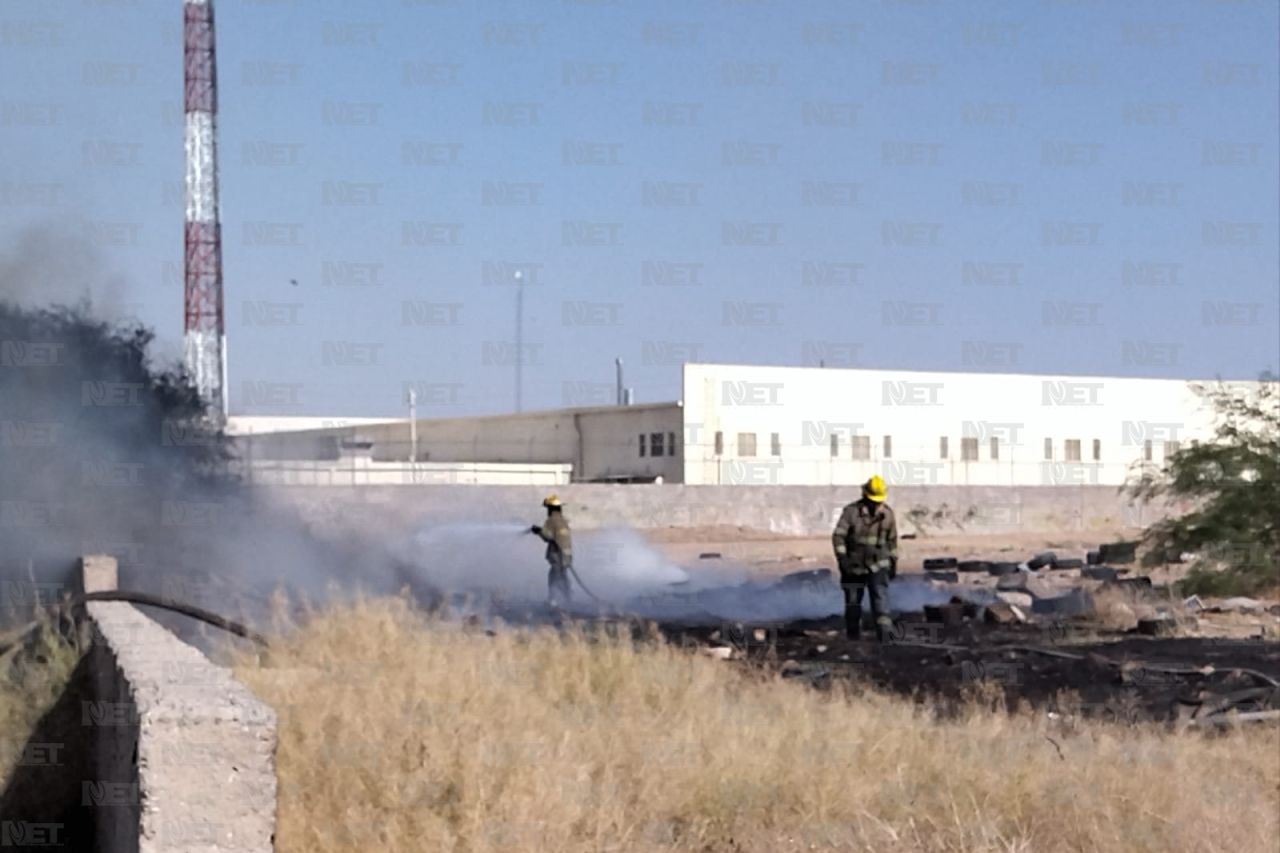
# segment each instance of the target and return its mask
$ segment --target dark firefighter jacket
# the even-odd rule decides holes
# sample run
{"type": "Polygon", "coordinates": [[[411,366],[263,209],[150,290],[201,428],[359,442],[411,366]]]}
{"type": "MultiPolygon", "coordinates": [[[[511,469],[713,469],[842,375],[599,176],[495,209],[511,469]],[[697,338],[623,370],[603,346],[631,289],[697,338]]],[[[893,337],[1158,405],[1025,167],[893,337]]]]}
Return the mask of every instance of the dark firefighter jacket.
{"type": "Polygon", "coordinates": [[[886,570],[896,563],[897,551],[897,531],[894,513],[888,505],[860,500],[847,505],[840,516],[832,536],[834,551],[842,573],[862,574],[886,570]]]}

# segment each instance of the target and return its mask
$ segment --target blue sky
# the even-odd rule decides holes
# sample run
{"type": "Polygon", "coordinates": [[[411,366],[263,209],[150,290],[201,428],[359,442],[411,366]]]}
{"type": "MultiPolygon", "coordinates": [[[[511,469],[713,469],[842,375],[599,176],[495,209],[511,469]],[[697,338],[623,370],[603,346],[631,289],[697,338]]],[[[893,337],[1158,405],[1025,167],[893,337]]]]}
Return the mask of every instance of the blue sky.
{"type": "MultiPolygon", "coordinates": [[[[500,2],[219,0],[220,150],[231,412],[259,414],[397,415],[408,384],[418,388],[424,416],[503,411],[513,408],[514,269],[525,269],[525,408],[609,402],[617,356],[640,402],[679,397],[679,360],[1190,377],[1247,376],[1280,366],[1277,4],[1268,0],[969,2],[500,2]]],[[[181,7],[177,0],[10,0],[0,13],[0,251],[11,252],[37,228],[92,256],[88,284],[158,330],[164,353],[177,353],[182,313],[181,7]]]]}

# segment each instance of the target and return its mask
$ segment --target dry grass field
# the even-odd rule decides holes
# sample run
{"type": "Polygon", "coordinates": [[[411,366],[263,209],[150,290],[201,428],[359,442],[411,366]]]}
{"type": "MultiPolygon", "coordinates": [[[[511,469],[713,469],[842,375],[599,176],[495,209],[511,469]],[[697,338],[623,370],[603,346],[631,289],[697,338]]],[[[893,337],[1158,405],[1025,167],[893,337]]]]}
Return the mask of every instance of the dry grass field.
{"type": "Polygon", "coordinates": [[[865,692],[820,692],[738,669],[672,646],[541,630],[516,630],[493,634],[421,615],[400,599],[379,599],[317,614],[284,634],[263,658],[240,658],[236,673],[280,712],[278,851],[316,853],[336,851],[771,851],[839,849],[889,851],[1274,851],[1280,832],[1280,733],[1274,725],[1214,735],[990,712],[978,688],[969,714],[944,721],[906,700],[865,692]]]}
{"type": "Polygon", "coordinates": [[[51,623],[43,623],[37,632],[10,646],[15,637],[0,638],[0,646],[8,646],[7,652],[0,654],[0,788],[13,767],[21,757],[28,737],[42,714],[55,704],[79,658],[80,650],[60,636],[51,623]]]}

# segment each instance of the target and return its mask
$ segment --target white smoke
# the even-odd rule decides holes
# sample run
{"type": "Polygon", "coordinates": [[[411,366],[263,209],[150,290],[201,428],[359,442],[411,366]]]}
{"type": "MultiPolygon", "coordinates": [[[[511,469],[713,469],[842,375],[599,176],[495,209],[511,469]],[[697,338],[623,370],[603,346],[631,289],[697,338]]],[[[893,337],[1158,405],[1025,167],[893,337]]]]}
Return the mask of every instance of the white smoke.
{"type": "MultiPolygon", "coordinates": [[[[689,566],[676,565],[634,530],[614,527],[573,534],[573,566],[590,595],[574,580],[572,610],[586,615],[603,610],[659,620],[707,624],[719,621],[779,622],[806,619],[823,619],[844,612],[844,599],[834,575],[814,583],[783,583],[775,576],[755,576],[748,566],[725,561],[689,566]]],[[[507,606],[540,607],[547,598],[547,567],[543,555],[546,544],[529,532],[529,524],[513,523],[441,523],[419,528],[399,554],[420,584],[452,596],[475,596],[507,606]]],[[[897,612],[919,611],[926,605],[941,605],[955,596],[973,598],[969,590],[906,576],[890,584],[890,607],[897,612]]]]}
{"type": "MultiPolygon", "coordinates": [[[[399,556],[412,567],[419,582],[448,594],[471,593],[496,595],[507,601],[534,602],[546,600],[548,567],[544,558],[545,542],[530,532],[529,525],[520,522],[474,523],[451,522],[421,527],[403,547],[399,556]]],[[[656,592],[688,580],[688,574],[651,547],[635,531],[613,528],[573,534],[573,562],[575,571],[594,595],[615,606],[634,596],[656,592]]],[[[575,597],[591,600],[581,587],[575,588],[575,597]]]]}
{"type": "MultiPolygon", "coordinates": [[[[632,528],[614,527],[574,533],[574,566],[582,584],[573,579],[573,611],[583,615],[606,612],[688,624],[711,624],[728,621],[770,623],[826,618],[843,613],[843,597],[835,576],[801,582],[753,574],[748,565],[722,561],[684,566],[673,563],[632,528]]],[[[467,596],[498,603],[498,608],[540,607],[547,599],[547,565],[544,559],[545,544],[522,522],[473,523],[448,521],[421,527],[397,553],[416,583],[455,598],[467,596]]],[[[967,586],[935,583],[916,576],[897,578],[888,588],[892,612],[917,612],[927,605],[946,603],[955,597],[981,604],[991,596],[967,586]]]]}

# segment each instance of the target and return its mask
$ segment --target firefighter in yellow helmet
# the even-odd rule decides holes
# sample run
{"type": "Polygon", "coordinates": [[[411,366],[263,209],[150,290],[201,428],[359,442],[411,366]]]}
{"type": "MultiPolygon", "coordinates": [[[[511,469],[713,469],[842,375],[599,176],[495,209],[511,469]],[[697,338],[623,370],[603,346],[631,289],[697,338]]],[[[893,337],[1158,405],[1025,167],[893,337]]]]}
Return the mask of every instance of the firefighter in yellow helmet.
{"type": "Polygon", "coordinates": [[[563,514],[563,504],[557,495],[551,494],[544,499],[543,505],[547,510],[547,518],[543,525],[532,525],[529,531],[537,535],[547,543],[545,556],[549,565],[548,586],[549,601],[553,607],[567,605],[570,600],[570,588],[568,573],[572,566],[572,545],[569,524],[563,514]]]}
{"type": "Polygon", "coordinates": [[[846,634],[852,640],[860,637],[863,591],[869,592],[871,611],[875,621],[877,638],[882,642],[888,639],[892,623],[888,610],[888,583],[897,573],[897,531],[894,513],[886,502],[887,490],[883,479],[877,474],[864,483],[861,500],[848,504],[843,510],[831,537],[844,593],[846,634]]]}

